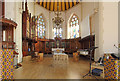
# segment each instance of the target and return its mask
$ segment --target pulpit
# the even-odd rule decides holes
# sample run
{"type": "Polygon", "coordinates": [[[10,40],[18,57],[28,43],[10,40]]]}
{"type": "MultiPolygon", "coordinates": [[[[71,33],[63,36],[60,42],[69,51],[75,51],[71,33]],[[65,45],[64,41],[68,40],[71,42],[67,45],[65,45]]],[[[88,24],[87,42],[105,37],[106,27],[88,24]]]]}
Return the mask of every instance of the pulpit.
{"type": "MultiPolygon", "coordinates": [[[[2,31],[0,32],[1,36],[0,40],[3,42],[0,42],[1,47],[0,45],[1,48],[2,46],[2,50],[0,50],[0,59],[1,57],[0,65],[1,63],[0,67],[1,67],[0,71],[1,75],[0,78],[3,79],[13,79],[13,66],[15,62],[14,63],[15,59],[14,61],[14,55],[17,54],[18,54],[15,50],[14,34],[14,31],[17,25],[18,24],[13,21],[9,19],[5,18],[1,18],[0,21],[0,27],[2,31]],[[2,41],[1,39],[2,37],[2,41]]],[[[17,65],[17,62],[16,63],[17,65]]]]}

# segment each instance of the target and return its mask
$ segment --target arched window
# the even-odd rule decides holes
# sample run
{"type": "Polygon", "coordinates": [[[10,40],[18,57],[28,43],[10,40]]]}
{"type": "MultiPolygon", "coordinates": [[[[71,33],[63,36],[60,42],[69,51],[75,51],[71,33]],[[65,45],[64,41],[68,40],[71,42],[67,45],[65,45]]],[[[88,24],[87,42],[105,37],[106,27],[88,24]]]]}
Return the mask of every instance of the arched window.
{"type": "Polygon", "coordinates": [[[79,37],[79,24],[78,17],[74,14],[71,18],[69,24],[70,28],[69,26],[69,32],[70,38],[75,38],[79,37]]]}
{"type": "Polygon", "coordinates": [[[37,25],[37,32],[38,38],[44,38],[45,36],[45,30],[46,26],[45,25],[45,21],[43,17],[43,15],[39,15],[41,16],[38,16],[37,25]]]}
{"type": "Polygon", "coordinates": [[[60,24],[60,28],[56,27],[54,27],[54,38],[57,37],[61,37],[62,39],[62,28],[60,24]]]}

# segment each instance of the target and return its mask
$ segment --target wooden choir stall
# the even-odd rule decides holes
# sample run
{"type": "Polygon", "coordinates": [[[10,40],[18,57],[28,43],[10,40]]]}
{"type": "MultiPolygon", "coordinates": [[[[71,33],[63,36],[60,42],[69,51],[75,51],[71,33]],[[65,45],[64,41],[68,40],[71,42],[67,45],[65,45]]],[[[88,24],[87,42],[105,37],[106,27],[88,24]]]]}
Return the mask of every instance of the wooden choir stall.
{"type": "Polygon", "coordinates": [[[37,35],[36,26],[36,20],[35,16],[31,17],[31,15],[28,11],[27,2],[25,4],[25,11],[23,11],[22,16],[22,30],[23,28],[22,33],[22,48],[23,56],[26,56],[30,54],[35,51],[35,43],[37,42],[37,38],[36,35],[37,37],[36,33],[37,35]]]}
{"type": "MultiPolygon", "coordinates": [[[[64,48],[64,51],[62,51],[66,54],[72,54],[76,52],[79,52],[79,49],[84,50],[90,48],[90,47],[96,45],[94,44],[95,42],[95,35],[92,35],[88,36],[82,39],[81,38],[67,39],[56,38],[54,39],[38,39],[36,44],[35,45],[35,51],[44,53],[45,54],[52,54],[52,48],[64,48]]],[[[94,57],[94,52],[93,50],[92,57],[93,59],[94,57]]]]}

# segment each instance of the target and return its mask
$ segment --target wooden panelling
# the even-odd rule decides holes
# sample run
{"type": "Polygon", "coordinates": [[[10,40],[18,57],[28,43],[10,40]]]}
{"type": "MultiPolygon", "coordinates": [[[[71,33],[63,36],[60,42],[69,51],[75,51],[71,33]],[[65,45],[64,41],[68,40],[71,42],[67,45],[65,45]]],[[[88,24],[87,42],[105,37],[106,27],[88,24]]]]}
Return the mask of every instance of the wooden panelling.
{"type": "Polygon", "coordinates": [[[0,23],[0,27],[2,27],[1,30],[1,36],[2,38],[0,39],[3,39],[4,36],[4,40],[1,40],[2,41],[2,45],[1,43],[0,46],[1,44],[3,49],[9,49],[7,48],[12,49],[14,49],[15,44],[14,39],[14,29],[16,28],[17,24],[13,21],[6,18],[1,18],[0,21],[1,25],[0,23]],[[3,33],[4,30],[4,35],[3,33]]]}
{"type": "Polygon", "coordinates": [[[5,25],[9,25],[8,24],[11,26],[15,27],[16,29],[17,23],[13,21],[6,18],[1,18],[0,21],[1,22],[5,25]]]}
{"type": "Polygon", "coordinates": [[[31,13],[28,12],[27,3],[26,1],[25,6],[25,11],[23,11],[22,16],[22,48],[23,56],[26,56],[32,52],[36,51],[35,50],[35,44],[37,41],[36,36],[37,38],[36,34],[37,36],[36,32],[37,33],[36,27],[38,25],[36,24],[37,22],[34,16],[32,17],[31,18],[31,13]]]}
{"type": "Polygon", "coordinates": [[[22,41],[22,50],[23,56],[27,56],[28,52],[28,42],[26,41],[22,41]]]}
{"type": "MultiPolygon", "coordinates": [[[[52,53],[51,49],[54,48],[58,48],[56,47],[61,48],[65,48],[65,51],[63,52],[70,54],[75,53],[73,52],[77,52],[78,49],[86,49],[90,48],[90,47],[95,45],[94,42],[95,44],[94,40],[95,42],[95,36],[87,36],[89,37],[85,37],[84,39],[79,38],[71,39],[48,39],[50,40],[46,39],[38,39],[38,41],[35,45],[35,48],[37,52],[49,53],[47,52],[52,53]],[[56,45],[59,44],[59,47],[56,45]]],[[[94,52],[92,56],[94,57],[94,52]]]]}
{"type": "Polygon", "coordinates": [[[4,18],[5,16],[5,1],[3,0],[4,1],[0,1],[0,10],[1,14],[0,12],[0,18],[4,18]]]}

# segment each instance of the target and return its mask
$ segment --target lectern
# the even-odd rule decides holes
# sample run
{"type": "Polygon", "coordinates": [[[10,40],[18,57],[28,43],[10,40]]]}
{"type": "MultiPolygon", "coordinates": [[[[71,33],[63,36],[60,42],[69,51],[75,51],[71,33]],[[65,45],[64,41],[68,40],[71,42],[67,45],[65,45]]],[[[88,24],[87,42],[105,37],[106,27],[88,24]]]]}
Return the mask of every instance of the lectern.
{"type": "MultiPolygon", "coordinates": [[[[85,76],[84,74],[83,78],[87,76],[92,76],[91,63],[92,65],[92,51],[96,49],[97,48],[99,47],[92,47],[87,50],[90,51],[90,67],[89,71],[85,76]]],[[[96,78],[96,77],[95,76],[95,78],[96,78]]]]}

